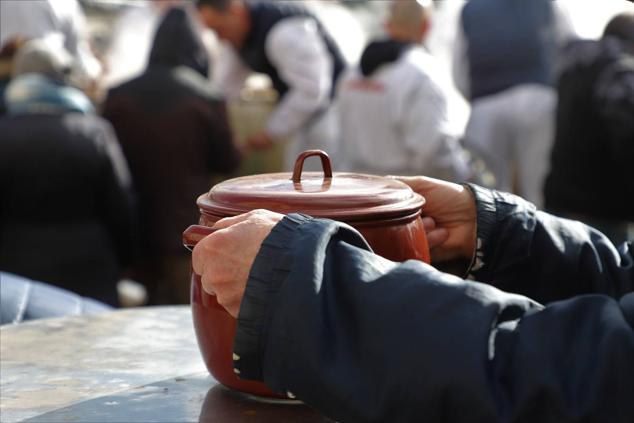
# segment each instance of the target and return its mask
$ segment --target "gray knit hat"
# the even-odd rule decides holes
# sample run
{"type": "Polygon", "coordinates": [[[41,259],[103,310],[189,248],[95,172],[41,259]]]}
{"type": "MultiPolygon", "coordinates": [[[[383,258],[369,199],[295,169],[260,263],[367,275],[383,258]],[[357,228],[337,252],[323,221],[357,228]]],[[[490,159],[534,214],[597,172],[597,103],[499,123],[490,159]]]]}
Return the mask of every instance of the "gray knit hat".
{"type": "Polygon", "coordinates": [[[55,36],[46,36],[48,37],[31,40],[26,43],[18,50],[14,59],[13,76],[29,73],[36,73],[43,74],[62,81],[67,81],[73,68],[73,58],[64,47],[60,39],[55,36]]]}

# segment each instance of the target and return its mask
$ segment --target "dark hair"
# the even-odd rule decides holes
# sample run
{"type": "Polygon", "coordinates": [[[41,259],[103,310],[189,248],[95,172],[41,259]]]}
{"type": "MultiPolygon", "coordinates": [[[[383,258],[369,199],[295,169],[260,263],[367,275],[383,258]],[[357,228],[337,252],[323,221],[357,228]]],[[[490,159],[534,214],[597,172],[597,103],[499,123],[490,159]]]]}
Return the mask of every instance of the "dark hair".
{"type": "Polygon", "coordinates": [[[29,41],[27,38],[19,37],[13,37],[8,40],[5,44],[1,46],[0,51],[0,58],[5,59],[12,59],[15,55],[20,47],[27,43],[29,41]]]}
{"type": "Polygon", "coordinates": [[[204,6],[213,8],[218,11],[223,12],[228,11],[229,7],[233,0],[197,0],[197,6],[200,7],[204,6]]]}
{"type": "Polygon", "coordinates": [[[612,36],[629,43],[634,43],[634,13],[621,13],[610,20],[604,31],[604,36],[612,36]]]}

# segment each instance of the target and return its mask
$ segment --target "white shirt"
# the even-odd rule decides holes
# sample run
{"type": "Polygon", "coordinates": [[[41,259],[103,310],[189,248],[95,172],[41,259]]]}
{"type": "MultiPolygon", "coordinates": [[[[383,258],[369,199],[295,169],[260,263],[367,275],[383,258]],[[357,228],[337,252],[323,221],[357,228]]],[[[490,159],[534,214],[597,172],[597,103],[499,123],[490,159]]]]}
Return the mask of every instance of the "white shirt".
{"type": "Polygon", "coordinates": [[[337,106],[340,118],[341,139],[340,154],[342,170],[380,174],[425,175],[457,181],[469,179],[472,175],[466,156],[458,141],[464,130],[468,116],[468,107],[451,86],[435,59],[420,45],[407,51],[395,62],[382,65],[369,78],[364,78],[358,69],[352,69],[343,76],[338,87],[337,106]]]}
{"type": "Polygon", "coordinates": [[[85,31],[85,18],[77,0],[0,0],[0,47],[17,36],[28,39],[47,37],[56,34],[62,34],[64,41],[64,46],[75,59],[78,70],[82,76],[90,80],[96,79],[101,71],[101,66],[90,50],[85,31]]]}
{"type": "Polygon", "coordinates": [[[105,55],[107,65],[107,72],[104,83],[106,87],[113,87],[136,77],[143,73],[147,65],[150,50],[152,45],[152,41],[158,25],[163,15],[162,10],[151,3],[144,3],[140,7],[132,6],[124,10],[114,23],[111,42],[105,55]]]}
{"type": "MultiPolygon", "coordinates": [[[[332,82],[333,63],[329,52],[321,36],[313,19],[302,17],[293,17],[282,20],[271,29],[265,41],[265,49],[268,59],[276,69],[280,77],[290,88],[278,104],[267,123],[267,131],[275,138],[291,137],[304,130],[316,113],[328,107],[332,82]]],[[[231,47],[224,43],[214,78],[215,83],[224,94],[231,97],[237,96],[246,79],[252,72],[242,61],[231,47]]]]}

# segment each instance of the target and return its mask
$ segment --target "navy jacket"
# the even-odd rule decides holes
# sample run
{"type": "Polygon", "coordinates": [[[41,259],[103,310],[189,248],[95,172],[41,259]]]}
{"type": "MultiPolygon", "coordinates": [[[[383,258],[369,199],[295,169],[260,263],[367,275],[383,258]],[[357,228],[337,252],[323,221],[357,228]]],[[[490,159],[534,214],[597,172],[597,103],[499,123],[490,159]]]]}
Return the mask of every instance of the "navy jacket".
{"type": "Polygon", "coordinates": [[[517,85],[529,83],[552,85],[556,52],[555,31],[552,2],[548,0],[471,0],[465,4],[460,18],[468,46],[467,50],[470,74],[471,99],[492,95],[517,85]]]}
{"type": "Polygon", "coordinates": [[[235,347],[237,369],[244,378],[261,380],[278,392],[291,393],[329,417],[341,422],[555,422],[584,421],[632,423],[634,417],[634,254],[631,243],[617,250],[602,234],[580,223],[561,219],[536,211],[532,205],[516,197],[472,186],[478,205],[478,250],[470,274],[482,282],[466,281],[418,261],[392,263],[372,253],[361,236],[346,225],[292,214],[277,225],[264,242],[252,268],[240,312],[235,347]]]}

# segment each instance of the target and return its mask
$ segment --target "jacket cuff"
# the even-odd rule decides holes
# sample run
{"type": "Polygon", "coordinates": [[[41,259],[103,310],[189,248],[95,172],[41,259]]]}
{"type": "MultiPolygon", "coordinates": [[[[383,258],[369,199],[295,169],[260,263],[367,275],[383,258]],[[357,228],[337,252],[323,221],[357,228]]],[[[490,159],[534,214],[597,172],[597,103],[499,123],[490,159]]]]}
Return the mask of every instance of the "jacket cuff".
{"type": "Polygon", "coordinates": [[[535,224],[535,206],[519,197],[512,194],[487,189],[474,184],[465,184],[475,197],[477,213],[477,231],[476,250],[467,274],[467,278],[486,282],[495,274],[525,259],[530,253],[530,247],[535,224]]]}
{"type": "Polygon", "coordinates": [[[496,224],[497,218],[497,207],[493,191],[474,184],[469,183],[464,185],[470,190],[474,197],[476,202],[476,249],[472,258],[471,263],[467,271],[467,279],[478,280],[478,272],[484,271],[487,257],[493,246],[493,244],[498,237],[499,225],[496,224]]]}
{"type": "Polygon", "coordinates": [[[266,345],[267,333],[271,317],[272,303],[276,294],[280,291],[288,276],[292,259],[291,255],[293,251],[292,245],[297,229],[302,225],[313,220],[310,216],[299,214],[289,214],[276,225],[262,244],[250,271],[238,318],[238,322],[234,344],[234,370],[239,378],[250,380],[263,380],[263,368],[261,359],[264,355],[264,349],[266,345]]]}

